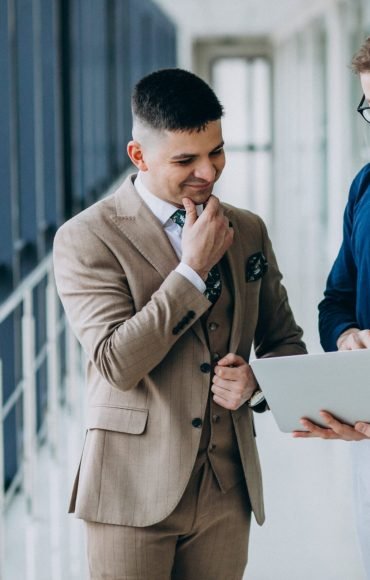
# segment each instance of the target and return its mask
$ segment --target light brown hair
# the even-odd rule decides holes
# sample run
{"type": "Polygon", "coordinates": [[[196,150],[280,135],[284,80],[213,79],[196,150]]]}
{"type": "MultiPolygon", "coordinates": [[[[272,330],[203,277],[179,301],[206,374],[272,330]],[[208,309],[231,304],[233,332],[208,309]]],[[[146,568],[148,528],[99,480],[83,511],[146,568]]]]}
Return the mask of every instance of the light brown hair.
{"type": "Polygon", "coordinates": [[[353,57],[351,64],[352,70],[357,74],[366,72],[370,72],[370,37],[368,37],[353,57]]]}

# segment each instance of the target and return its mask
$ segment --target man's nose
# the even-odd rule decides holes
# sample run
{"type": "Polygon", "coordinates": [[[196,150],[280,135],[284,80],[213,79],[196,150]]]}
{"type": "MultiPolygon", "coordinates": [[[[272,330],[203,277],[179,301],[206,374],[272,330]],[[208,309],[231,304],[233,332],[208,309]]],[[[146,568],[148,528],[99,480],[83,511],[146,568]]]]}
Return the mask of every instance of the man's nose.
{"type": "Polygon", "coordinates": [[[194,177],[202,180],[208,182],[213,182],[216,174],[216,168],[210,160],[206,160],[208,161],[200,162],[195,168],[194,173],[194,177]]]}

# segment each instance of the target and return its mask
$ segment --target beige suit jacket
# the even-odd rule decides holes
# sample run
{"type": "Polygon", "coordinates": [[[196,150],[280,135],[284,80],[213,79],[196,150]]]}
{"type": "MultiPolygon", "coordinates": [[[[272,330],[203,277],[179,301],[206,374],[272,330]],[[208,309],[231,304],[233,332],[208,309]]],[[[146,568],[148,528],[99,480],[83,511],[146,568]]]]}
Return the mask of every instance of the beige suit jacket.
{"type": "MultiPolygon", "coordinates": [[[[175,270],[178,260],[162,226],[139,197],[133,185],[134,176],[130,176],[116,192],[85,210],[64,224],[57,232],[54,245],[54,262],[57,287],[69,321],[88,357],[87,376],[88,398],[87,433],[80,466],[72,495],[70,510],[83,519],[122,525],[147,526],[162,520],[174,510],[186,487],[197,455],[201,431],[192,426],[192,419],[204,416],[210,385],[210,374],[201,371],[201,364],[212,362],[200,319],[210,306],[209,300],[175,270]]],[[[274,356],[305,353],[300,330],[294,321],[265,226],[259,217],[249,212],[224,205],[224,210],[235,231],[234,243],[227,253],[234,292],[234,312],[232,321],[230,350],[249,360],[253,340],[257,356],[274,356]],[[256,281],[246,281],[246,265],[250,256],[262,251],[268,262],[268,271],[256,281]]],[[[262,524],[264,517],[260,466],[255,442],[252,414],[246,404],[232,414],[252,507],[257,521],[262,524]]]]}

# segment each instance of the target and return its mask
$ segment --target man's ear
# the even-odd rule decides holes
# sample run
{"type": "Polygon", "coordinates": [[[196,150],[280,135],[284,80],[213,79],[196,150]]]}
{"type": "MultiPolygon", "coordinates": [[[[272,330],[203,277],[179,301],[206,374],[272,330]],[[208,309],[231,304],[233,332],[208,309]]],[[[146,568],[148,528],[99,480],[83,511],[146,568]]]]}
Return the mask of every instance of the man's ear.
{"type": "Polygon", "coordinates": [[[132,162],[139,170],[143,171],[147,171],[148,169],[143,157],[143,153],[141,145],[138,141],[133,140],[128,143],[127,148],[127,152],[129,157],[132,162]]]}

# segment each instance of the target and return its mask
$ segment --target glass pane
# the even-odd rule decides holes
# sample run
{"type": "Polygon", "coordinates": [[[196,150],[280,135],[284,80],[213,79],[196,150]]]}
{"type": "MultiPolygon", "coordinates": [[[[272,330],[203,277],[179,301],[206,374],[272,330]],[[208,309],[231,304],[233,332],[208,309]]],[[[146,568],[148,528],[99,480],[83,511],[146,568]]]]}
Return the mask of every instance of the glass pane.
{"type": "Polygon", "coordinates": [[[223,200],[240,207],[255,211],[268,221],[271,211],[271,140],[272,130],[271,107],[271,66],[267,59],[259,57],[255,58],[226,58],[216,61],[213,68],[214,88],[226,110],[223,126],[226,152],[226,166],[216,192],[223,200]]]}
{"type": "Polygon", "coordinates": [[[47,279],[45,278],[34,288],[33,295],[33,305],[35,318],[36,342],[36,355],[38,355],[41,350],[44,346],[46,342],[47,334],[46,311],[46,293],[47,279]]]}
{"type": "Polygon", "coordinates": [[[18,470],[18,459],[17,432],[16,407],[14,406],[9,412],[6,417],[3,424],[4,450],[4,490],[7,490],[18,470]]]}
{"type": "Polygon", "coordinates": [[[250,81],[253,98],[252,102],[253,112],[253,133],[252,138],[255,145],[262,146],[266,146],[270,145],[271,137],[271,107],[270,103],[271,99],[270,90],[270,66],[265,59],[257,59],[251,63],[250,81]]]}
{"type": "Polygon", "coordinates": [[[248,163],[248,152],[227,152],[226,159],[226,165],[220,181],[216,184],[215,193],[223,201],[231,204],[237,207],[245,208],[249,208],[250,199],[248,197],[248,193],[249,189],[248,184],[248,180],[250,176],[250,169],[248,163]]]}
{"type": "Polygon", "coordinates": [[[3,384],[3,402],[5,403],[13,392],[16,386],[15,367],[16,369],[15,358],[15,348],[14,325],[14,315],[10,314],[0,325],[0,358],[2,362],[3,384]]]}
{"type": "Polygon", "coordinates": [[[260,215],[265,220],[269,220],[271,208],[270,206],[271,174],[271,152],[256,152],[251,155],[251,161],[250,165],[253,170],[253,200],[248,208],[260,215]]]}
{"type": "Polygon", "coordinates": [[[250,102],[248,91],[248,64],[246,60],[241,58],[218,59],[213,68],[213,86],[217,95],[225,109],[225,115],[222,122],[223,128],[223,134],[226,146],[242,146],[246,144],[248,140],[247,136],[250,129],[249,117],[247,113],[250,102]]]}
{"type": "Polygon", "coordinates": [[[46,416],[47,406],[47,362],[45,359],[39,368],[36,373],[36,427],[38,433],[43,425],[44,420],[46,416]]]}

